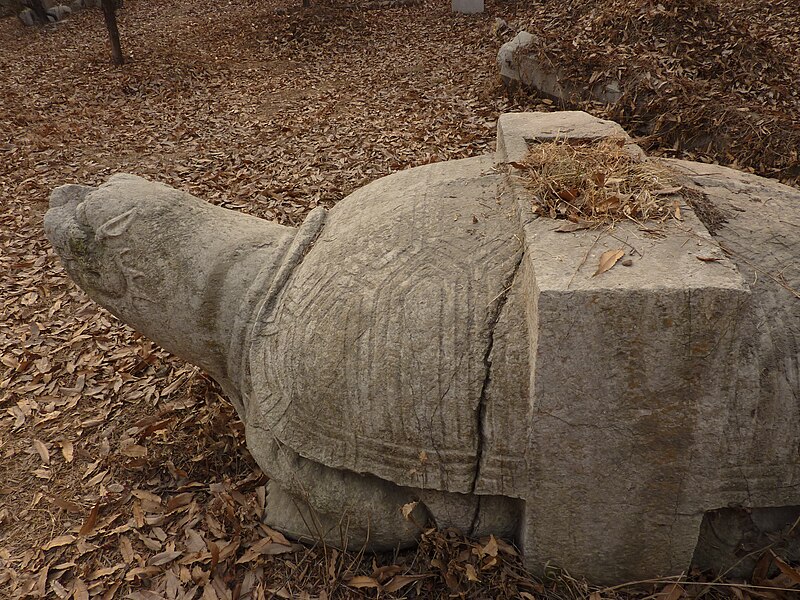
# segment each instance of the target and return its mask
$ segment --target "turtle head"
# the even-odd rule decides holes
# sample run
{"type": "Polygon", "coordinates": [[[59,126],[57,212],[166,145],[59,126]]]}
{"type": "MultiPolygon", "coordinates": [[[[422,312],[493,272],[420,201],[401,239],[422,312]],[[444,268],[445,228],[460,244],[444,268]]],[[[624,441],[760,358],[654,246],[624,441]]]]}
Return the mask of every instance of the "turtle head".
{"type": "Polygon", "coordinates": [[[66,185],[55,189],[50,198],[50,209],[45,216],[44,225],[45,231],[71,277],[98,302],[106,306],[114,301],[134,292],[138,271],[125,265],[126,244],[125,238],[137,216],[138,208],[131,198],[118,198],[116,202],[93,201],[93,194],[98,188],[79,185],[66,185]]]}
{"type": "Polygon", "coordinates": [[[72,279],[95,301],[167,350],[207,370],[233,397],[239,395],[245,351],[244,338],[262,296],[266,293],[297,230],[278,225],[242,213],[217,207],[176,189],[132,175],[117,174],[98,188],[68,184],[53,191],[44,223],[46,233],[72,279]]]}

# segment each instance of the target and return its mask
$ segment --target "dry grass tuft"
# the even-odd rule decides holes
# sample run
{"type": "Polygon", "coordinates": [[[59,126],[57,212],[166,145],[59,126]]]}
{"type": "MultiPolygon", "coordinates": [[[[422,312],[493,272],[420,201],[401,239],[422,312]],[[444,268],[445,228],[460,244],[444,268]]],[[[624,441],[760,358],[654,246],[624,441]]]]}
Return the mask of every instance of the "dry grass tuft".
{"type": "Polygon", "coordinates": [[[584,142],[559,140],[535,145],[521,167],[526,185],[532,192],[535,213],[555,219],[564,219],[589,226],[606,225],[625,220],[639,221],[663,221],[676,215],[677,207],[675,196],[681,189],[668,169],[651,161],[643,161],[625,147],[625,140],[618,138],[607,138],[600,141],[584,142]]]}

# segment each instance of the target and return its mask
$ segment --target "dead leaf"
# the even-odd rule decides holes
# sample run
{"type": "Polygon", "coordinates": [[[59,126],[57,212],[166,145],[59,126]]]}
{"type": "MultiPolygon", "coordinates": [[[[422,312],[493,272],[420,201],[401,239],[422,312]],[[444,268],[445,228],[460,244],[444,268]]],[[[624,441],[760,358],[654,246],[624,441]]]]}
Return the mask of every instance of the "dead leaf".
{"type": "Polygon", "coordinates": [[[599,187],[604,187],[606,182],[606,174],[602,172],[595,172],[591,177],[592,181],[599,187]]]}
{"type": "Polygon", "coordinates": [[[465,566],[466,575],[468,580],[474,582],[480,582],[480,580],[475,569],[473,565],[467,563],[465,566]]]}
{"type": "Polygon", "coordinates": [[[658,594],[656,595],[655,600],[678,600],[684,596],[685,590],[683,586],[678,583],[672,583],[664,586],[658,594]]]}
{"type": "Polygon", "coordinates": [[[54,496],[52,499],[53,503],[59,507],[69,512],[78,513],[84,513],[84,508],[80,505],[76,503],[62,498],[58,496],[54,496]]]}
{"type": "Polygon", "coordinates": [[[73,600],[89,600],[89,593],[88,589],[86,585],[79,577],[74,580],[73,591],[73,600]]]}
{"type": "Polygon", "coordinates": [[[394,593],[411,583],[429,577],[426,575],[395,575],[383,588],[386,593],[394,593]]]}
{"type": "Polygon", "coordinates": [[[126,456],[133,458],[143,458],[147,456],[147,448],[140,445],[132,444],[121,449],[120,453],[126,456]]]}
{"type": "Polygon", "coordinates": [[[677,199],[673,202],[674,216],[676,220],[681,221],[684,219],[682,219],[680,203],[677,199]]]}
{"type": "Polygon", "coordinates": [[[120,536],[119,545],[120,553],[125,563],[130,564],[134,561],[134,554],[131,541],[127,536],[120,536]]]}
{"type": "Polygon", "coordinates": [[[50,456],[49,452],[44,443],[37,439],[35,439],[33,443],[36,451],[39,455],[42,461],[46,464],[50,464],[50,456]]]}
{"type": "Polygon", "coordinates": [[[597,269],[593,275],[593,277],[607,271],[613,267],[625,254],[624,249],[620,248],[615,250],[608,250],[601,255],[597,269]]]}
{"type": "Polygon", "coordinates": [[[418,505],[417,501],[407,503],[402,506],[401,510],[403,517],[407,520],[411,520],[411,516],[413,512],[418,505]]]}
{"type": "Polygon", "coordinates": [[[592,224],[584,221],[575,222],[571,222],[567,221],[560,225],[555,231],[559,233],[566,233],[573,232],[581,230],[589,229],[592,224]]]}
{"type": "Polygon", "coordinates": [[[783,574],[787,576],[794,584],[800,584],[800,572],[795,568],[791,566],[784,561],[778,556],[776,555],[774,551],[770,550],[770,552],[772,555],[773,561],[783,574]]]}
{"type": "Polygon", "coordinates": [[[254,560],[261,555],[277,555],[296,551],[303,547],[295,544],[287,546],[273,542],[271,538],[262,538],[245,551],[242,557],[237,560],[235,564],[243,564],[254,560]]]}
{"type": "Polygon", "coordinates": [[[696,257],[697,259],[704,262],[715,262],[723,260],[721,259],[723,258],[719,257],[697,256],[696,257]]]}
{"type": "Polygon", "coordinates": [[[67,463],[72,463],[74,456],[74,447],[72,442],[68,441],[64,441],[60,443],[61,445],[61,449],[62,455],[67,463]]]}
{"type": "Polygon", "coordinates": [[[42,550],[47,551],[53,548],[64,546],[71,544],[76,540],[75,536],[67,534],[68,535],[62,535],[52,539],[42,547],[42,550]]]}
{"type": "Polygon", "coordinates": [[[350,587],[357,588],[377,588],[381,586],[378,581],[368,576],[355,576],[345,583],[350,587]]]}
{"type": "Polygon", "coordinates": [[[490,535],[489,539],[485,546],[481,547],[481,556],[485,556],[496,557],[498,552],[499,547],[497,541],[493,535],[490,535]]]}
{"type": "Polygon", "coordinates": [[[674,186],[676,187],[671,187],[655,190],[651,192],[654,195],[669,195],[674,194],[678,192],[684,188],[681,186],[674,186]]]}
{"type": "Polygon", "coordinates": [[[563,189],[558,192],[558,196],[564,201],[572,203],[577,199],[580,194],[580,190],[577,188],[571,188],[567,189],[563,189]]]}
{"type": "Polygon", "coordinates": [[[178,551],[166,551],[158,554],[154,555],[148,559],[147,563],[148,565],[159,566],[164,565],[174,560],[182,555],[182,552],[178,551]]]}
{"type": "Polygon", "coordinates": [[[162,570],[156,566],[147,566],[145,567],[136,567],[127,572],[124,578],[126,582],[127,581],[133,581],[140,577],[149,577],[154,575],[160,572],[162,570]]]}
{"type": "Polygon", "coordinates": [[[79,536],[84,537],[89,535],[93,531],[99,514],[100,506],[99,502],[94,505],[86,519],[83,524],[79,532],[79,536]]]}

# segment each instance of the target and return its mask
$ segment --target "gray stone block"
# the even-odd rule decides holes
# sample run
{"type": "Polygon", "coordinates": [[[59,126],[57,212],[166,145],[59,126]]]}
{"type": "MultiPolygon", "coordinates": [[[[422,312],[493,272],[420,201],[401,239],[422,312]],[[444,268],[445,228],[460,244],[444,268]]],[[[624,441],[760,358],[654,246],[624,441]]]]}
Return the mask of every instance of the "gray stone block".
{"type": "Polygon", "coordinates": [[[454,12],[458,12],[468,14],[484,13],[484,0],[451,0],[451,10],[454,12]]]}

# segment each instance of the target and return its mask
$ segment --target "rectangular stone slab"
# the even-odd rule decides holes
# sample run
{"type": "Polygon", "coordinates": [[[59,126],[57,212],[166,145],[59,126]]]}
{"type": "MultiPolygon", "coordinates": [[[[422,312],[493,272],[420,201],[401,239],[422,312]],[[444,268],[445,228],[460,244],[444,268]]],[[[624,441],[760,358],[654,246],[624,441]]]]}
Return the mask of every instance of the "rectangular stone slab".
{"type": "MultiPolygon", "coordinates": [[[[742,406],[724,404],[723,398],[749,397],[745,382],[749,372],[742,341],[752,336],[750,289],[689,208],[683,209],[683,220],[659,224],[660,236],[649,235],[630,222],[605,230],[556,233],[557,222],[532,215],[529,196],[516,179],[520,218],[524,224],[524,280],[531,374],[528,419],[527,476],[517,483],[528,488],[502,491],[526,499],[521,539],[527,565],[537,570],[549,561],[599,583],[678,573],[690,564],[704,511],[713,507],[715,485],[708,485],[731,450],[724,432],[742,406]],[[631,266],[617,265],[595,276],[603,252],[622,249],[631,266]],[[714,262],[701,261],[698,257],[714,257],[714,262]]],[[[558,113],[551,115],[508,115],[499,121],[498,161],[522,161],[530,141],[563,138],[591,139],[619,133],[618,126],[586,116],[584,127],[558,113]]]]}

